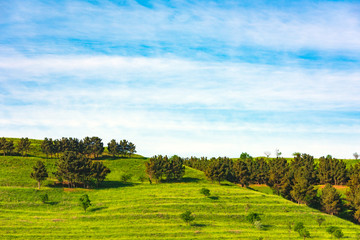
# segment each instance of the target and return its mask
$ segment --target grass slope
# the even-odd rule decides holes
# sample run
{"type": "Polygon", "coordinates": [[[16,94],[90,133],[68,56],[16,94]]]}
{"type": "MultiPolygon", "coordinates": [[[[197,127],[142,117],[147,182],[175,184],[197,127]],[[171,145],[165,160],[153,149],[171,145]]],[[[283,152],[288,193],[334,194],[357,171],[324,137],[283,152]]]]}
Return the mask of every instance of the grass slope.
{"type": "MultiPolygon", "coordinates": [[[[203,173],[194,169],[186,168],[186,174],[183,183],[174,183],[150,184],[146,182],[142,183],[138,180],[139,176],[144,175],[144,163],[146,159],[140,157],[129,159],[108,159],[102,160],[112,171],[102,189],[71,189],[59,187],[48,187],[53,183],[52,179],[48,180],[40,191],[36,190],[36,182],[29,177],[33,165],[39,158],[33,157],[24,158],[20,157],[0,157],[0,233],[1,239],[260,239],[301,239],[296,232],[289,231],[287,223],[292,222],[302,221],[310,232],[313,239],[335,239],[325,231],[326,226],[333,225],[342,228],[347,239],[356,239],[356,235],[360,230],[359,226],[334,216],[330,216],[302,205],[298,205],[277,196],[239,187],[235,185],[226,183],[222,185],[214,184],[206,180],[203,173]],[[244,220],[246,215],[245,206],[250,206],[248,212],[255,212],[260,213],[265,230],[258,230],[244,220]],[[79,197],[86,192],[93,203],[86,214],[78,204],[79,197]],[[193,226],[187,226],[178,216],[186,210],[192,211],[196,217],[193,226]],[[120,176],[125,173],[133,175],[131,183],[124,184],[120,182],[120,176]],[[206,198],[198,192],[203,187],[210,189],[212,197],[206,198]],[[326,222],[319,228],[314,218],[319,215],[325,216],[326,222]],[[38,196],[45,193],[49,194],[50,202],[46,204],[41,203],[38,196]]],[[[50,173],[55,170],[55,159],[39,159],[45,160],[50,173]]]]}

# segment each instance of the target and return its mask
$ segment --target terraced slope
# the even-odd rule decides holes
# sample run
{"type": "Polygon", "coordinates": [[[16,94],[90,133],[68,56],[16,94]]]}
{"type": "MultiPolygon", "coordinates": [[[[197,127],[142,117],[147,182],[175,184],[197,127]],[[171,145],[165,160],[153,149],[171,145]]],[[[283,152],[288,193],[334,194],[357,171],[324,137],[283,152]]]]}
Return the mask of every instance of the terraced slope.
{"type": "MultiPolygon", "coordinates": [[[[356,235],[360,230],[359,226],[333,216],[326,215],[310,208],[287,201],[280,197],[243,188],[227,183],[220,185],[209,182],[205,179],[203,173],[187,167],[184,181],[180,183],[149,184],[148,182],[141,183],[137,178],[143,174],[145,158],[108,160],[103,161],[112,171],[102,189],[90,190],[55,187],[44,187],[39,191],[35,189],[36,182],[29,178],[30,171],[37,158],[5,157],[0,157],[0,233],[1,239],[262,239],[301,239],[297,233],[288,229],[288,222],[302,221],[310,232],[313,239],[335,239],[325,231],[326,226],[333,225],[341,227],[347,239],[356,239],[356,235]],[[261,213],[263,230],[257,229],[245,221],[246,209],[250,212],[261,213]],[[93,204],[85,214],[78,204],[78,199],[83,193],[87,193],[93,204]],[[186,210],[192,211],[196,217],[193,225],[188,226],[180,220],[179,215],[186,210]],[[120,182],[120,175],[127,172],[133,175],[132,183],[125,184],[120,182]],[[203,186],[211,190],[211,198],[206,198],[198,192],[203,186]],[[43,204],[39,199],[39,195],[45,193],[49,195],[50,200],[49,204],[43,204]],[[315,219],[319,215],[324,215],[327,221],[319,228],[315,219]]],[[[47,165],[50,169],[54,169],[54,160],[47,160],[47,165]]],[[[49,179],[45,184],[53,184],[49,179]]]]}

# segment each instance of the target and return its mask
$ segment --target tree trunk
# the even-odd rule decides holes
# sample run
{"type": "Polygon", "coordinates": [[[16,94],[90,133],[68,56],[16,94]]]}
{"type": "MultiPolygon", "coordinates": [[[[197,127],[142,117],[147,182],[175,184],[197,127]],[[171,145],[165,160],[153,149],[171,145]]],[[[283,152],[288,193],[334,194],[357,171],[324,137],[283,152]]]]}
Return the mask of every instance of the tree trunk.
{"type": "Polygon", "coordinates": [[[40,181],[38,181],[38,189],[40,189],[40,185],[41,185],[40,181]]]}

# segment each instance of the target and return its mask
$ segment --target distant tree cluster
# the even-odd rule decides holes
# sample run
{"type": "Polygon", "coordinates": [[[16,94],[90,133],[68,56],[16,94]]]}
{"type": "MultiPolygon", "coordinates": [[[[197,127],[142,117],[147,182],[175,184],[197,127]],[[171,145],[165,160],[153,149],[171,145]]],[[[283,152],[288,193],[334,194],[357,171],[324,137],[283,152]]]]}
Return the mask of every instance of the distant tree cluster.
{"type": "Polygon", "coordinates": [[[82,186],[88,188],[93,182],[98,186],[101,182],[105,180],[106,176],[110,173],[110,169],[104,166],[102,162],[94,162],[89,159],[85,155],[70,151],[67,151],[62,155],[56,165],[58,170],[54,173],[58,180],[64,184],[66,184],[70,187],[75,187],[82,186]]]}
{"type": "Polygon", "coordinates": [[[58,156],[66,152],[73,152],[85,155],[85,156],[95,158],[99,157],[103,153],[104,149],[103,143],[101,138],[93,136],[95,137],[85,137],[84,139],[80,140],[76,138],[68,138],[62,137],[64,138],[52,140],[51,138],[45,138],[41,144],[41,148],[43,153],[45,153],[48,158],[49,154],[51,158],[53,155],[58,156]]]}
{"type": "Polygon", "coordinates": [[[208,178],[212,181],[220,182],[225,180],[245,186],[252,184],[266,184],[272,188],[275,193],[297,203],[310,205],[318,208],[329,214],[336,215],[341,213],[345,209],[345,205],[340,195],[332,185],[343,185],[347,184],[349,188],[347,195],[348,208],[353,211],[353,216],[356,221],[360,222],[360,163],[352,166],[348,169],[344,161],[333,158],[329,155],[319,159],[319,163],[315,163],[313,156],[306,154],[294,153],[294,158],[290,161],[280,157],[269,159],[259,158],[253,159],[248,153],[242,153],[239,159],[235,160],[231,160],[225,157],[213,158],[209,160],[206,158],[197,158],[193,157],[185,159],[184,163],[189,166],[203,171],[208,178]],[[315,185],[326,184],[322,191],[321,196],[318,196],[315,185]]]}
{"type": "Polygon", "coordinates": [[[117,155],[124,156],[128,155],[131,157],[132,154],[136,153],[136,146],[131,142],[126,141],[128,140],[121,140],[118,144],[115,139],[112,139],[108,144],[108,149],[109,153],[113,155],[113,157],[119,156],[117,155]]]}
{"type": "Polygon", "coordinates": [[[15,146],[13,140],[8,140],[4,137],[0,138],[0,149],[3,153],[4,156],[9,155],[11,155],[15,150],[23,156],[27,155],[29,151],[31,143],[29,139],[27,138],[21,138],[16,147],[15,146]]]}
{"type": "Polygon", "coordinates": [[[185,173],[185,168],[184,164],[183,166],[184,160],[178,156],[175,155],[170,158],[166,156],[159,155],[153,157],[149,159],[149,161],[145,163],[146,168],[146,172],[151,182],[152,181],[159,182],[163,180],[171,181],[172,180],[181,180],[183,177],[185,173]]]}

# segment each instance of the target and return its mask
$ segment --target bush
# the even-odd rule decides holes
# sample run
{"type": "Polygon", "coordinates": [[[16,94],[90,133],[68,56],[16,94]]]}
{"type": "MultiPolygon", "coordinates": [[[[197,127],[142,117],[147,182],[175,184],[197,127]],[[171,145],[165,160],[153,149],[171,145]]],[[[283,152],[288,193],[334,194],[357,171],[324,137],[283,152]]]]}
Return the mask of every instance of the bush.
{"type": "Polygon", "coordinates": [[[301,238],[302,237],[305,239],[309,237],[310,237],[310,235],[309,231],[308,231],[304,228],[303,228],[298,231],[298,232],[301,238]]]}
{"type": "Polygon", "coordinates": [[[130,174],[123,174],[124,175],[121,175],[120,179],[123,183],[127,183],[130,179],[131,181],[132,175],[130,174]]]}
{"type": "Polygon", "coordinates": [[[142,176],[139,177],[138,180],[141,181],[142,184],[146,179],[146,177],[142,175],[142,176]]]}
{"type": "Polygon", "coordinates": [[[337,229],[333,232],[333,236],[338,239],[343,237],[344,235],[341,229],[337,229]]]}
{"type": "Polygon", "coordinates": [[[330,234],[332,234],[339,228],[334,226],[330,226],[326,228],[326,231],[330,234]]]}
{"type": "Polygon", "coordinates": [[[294,231],[299,232],[303,229],[305,228],[303,223],[301,222],[297,222],[294,227],[294,231]]]}
{"type": "Polygon", "coordinates": [[[49,201],[49,199],[48,194],[42,194],[41,196],[40,194],[40,200],[43,202],[41,203],[45,203],[49,201]]]}
{"type": "Polygon", "coordinates": [[[180,215],[180,218],[189,225],[190,223],[191,222],[196,218],[190,214],[192,214],[191,211],[188,210],[186,211],[180,215]]]}
{"type": "Polygon", "coordinates": [[[322,216],[318,216],[316,219],[317,222],[319,226],[320,227],[325,220],[326,219],[322,216]]]}
{"type": "Polygon", "coordinates": [[[91,202],[87,194],[85,194],[81,196],[79,200],[80,202],[81,207],[83,208],[86,213],[87,208],[91,205],[91,202]]]}
{"type": "Polygon", "coordinates": [[[211,196],[210,195],[210,190],[206,188],[202,188],[200,191],[200,193],[207,197],[211,196]]]}
{"type": "Polygon", "coordinates": [[[251,223],[254,224],[255,221],[261,221],[260,215],[257,213],[250,213],[246,216],[246,220],[251,223]]]}

